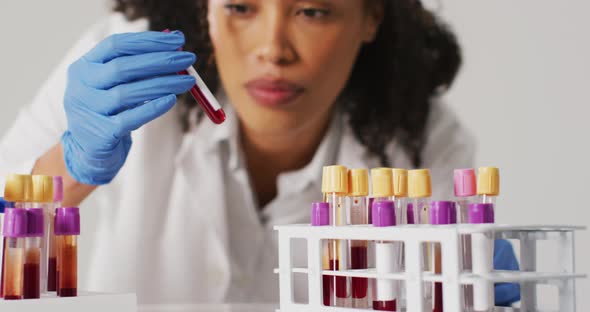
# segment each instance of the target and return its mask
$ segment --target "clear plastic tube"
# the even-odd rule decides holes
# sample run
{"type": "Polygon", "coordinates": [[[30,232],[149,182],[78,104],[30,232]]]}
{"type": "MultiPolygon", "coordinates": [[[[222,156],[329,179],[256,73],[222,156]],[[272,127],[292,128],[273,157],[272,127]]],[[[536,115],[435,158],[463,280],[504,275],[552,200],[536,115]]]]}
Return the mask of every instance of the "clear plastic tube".
{"type": "Polygon", "coordinates": [[[25,242],[25,238],[9,237],[6,240],[6,246],[4,256],[4,265],[3,290],[4,300],[19,300],[23,298],[23,275],[25,242]]]}
{"type": "MultiPolygon", "coordinates": [[[[471,235],[466,234],[461,236],[462,264],[462,271],[468,273],[472,272],[472,258],[471,235]]],[[[472,195],[468,197],[457,197],[456,199],[458,216],[458,223],[463,224],[469,223],[469,214],[468,216],[469,205],[475,201],[475,199],[472,195]]],[[[466,311],[471,311],[473,308],[473,285],[463,285],[463,306],[466,311]]]]}

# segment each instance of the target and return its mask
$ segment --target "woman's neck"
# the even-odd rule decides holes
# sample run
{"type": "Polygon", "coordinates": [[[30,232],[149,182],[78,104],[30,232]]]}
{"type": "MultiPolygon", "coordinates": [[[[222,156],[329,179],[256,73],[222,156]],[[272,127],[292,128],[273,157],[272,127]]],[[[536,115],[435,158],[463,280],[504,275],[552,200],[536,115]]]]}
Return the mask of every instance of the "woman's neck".
{"type": "Polygon", "coordinates": [[[283,133],[262,134],[250,131],[241,125],[241,143],[244,153],[252,187],[258,200],[258,207],[262,208],[277,196],[277,178],[280,173],[296,170],[302,168],[312,160],[328,128],[330,116],[326,116],[326,118],[304,128],[296,131],[287,131],[283,133]]]}

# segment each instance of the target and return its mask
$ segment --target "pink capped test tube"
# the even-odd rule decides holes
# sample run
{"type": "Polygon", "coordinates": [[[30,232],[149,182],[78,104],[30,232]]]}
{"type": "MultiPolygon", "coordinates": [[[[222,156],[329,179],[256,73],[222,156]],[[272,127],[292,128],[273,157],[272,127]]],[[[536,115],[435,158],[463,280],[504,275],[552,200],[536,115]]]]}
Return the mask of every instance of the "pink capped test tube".
{"type": "MultiPolygon", "coordinates": [[[[330,208],[328,202],[312,202],[311,223],[312,226],[326,226],[330,225],[330,208]]],[[[322,292],[323,304],[326,306],[331,306],[334,299],[332,295],[334,286],[333,277],[329,275],[322,275],[322,292]]],[[[331,270],[330,265],[330,249],[328,240],[322,240],[322,270],[331,270]]]]}
{"type": "MultiPolygon", "coordinates": [[[[454,190],[458,211],[458,223],[464,224],[469,223],[468,213],[470,204],[475,202],[477,191],[475,170],[471,168],[466,169],[454,169],[454,190]]],[[[472,268],[471,239],[471,235],[467,234],[461,235],[462,263],[462,270],[465,272],[471,272],[472,268]]],[[[473,285],[463,285],[463,308],[469,311],[473,308],[473,285]]]]}

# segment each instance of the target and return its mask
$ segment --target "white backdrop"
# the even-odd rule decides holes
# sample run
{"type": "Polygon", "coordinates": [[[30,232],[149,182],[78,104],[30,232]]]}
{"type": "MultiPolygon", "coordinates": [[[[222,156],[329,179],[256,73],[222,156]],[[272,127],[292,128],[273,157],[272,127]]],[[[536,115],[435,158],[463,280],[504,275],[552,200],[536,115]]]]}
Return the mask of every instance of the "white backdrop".
{"type": "MultiPolygon", "coordinates": [[[[457,82],[446,98],[479,141],[478,165],[498,165],[502,171],[502,192],[499,207],[499,221],[504,223],[525,224],[537,223],[589,225],[590,205],[585,201],[589,175],[590,145],[584,137],[590,134],[590,124],[586,119],[590,112],[590,102],[586,92],[590,82],[590,20],[586,17],[590,9],[590,0],[555,1],[549,0],[524,0],[442,1],[441,13],[455,30],[463,47],[465,62],[457,82]]],[[[6,129],[21,106],[29,102],[40,85],[63,54],[86,28],[108,12],[109,2],[102,0],[63,0],[43,1],[22,0],[18,1],[0,1],[0,27],[3,31],[0,53],[0,84],[2,100],[0,107],[0,134],[6,129]]],[[[581,272],[590,272],[590,250],[586,247],[590,240],[590,233],[583,233],[577,237],[577,269],[581,272]]],[[[590,305],[588,281],[579,281],[578,286],[578,306],[581,311],[590,305]]],[[[549,295],[541,299],[553,306],[553,297],[549,295]]],[[[86,211],[84,216],[87,220],[92,218],[91,212],[86,211]]],[[[85,270],[81,268],[82,278],[85,270]]]]}

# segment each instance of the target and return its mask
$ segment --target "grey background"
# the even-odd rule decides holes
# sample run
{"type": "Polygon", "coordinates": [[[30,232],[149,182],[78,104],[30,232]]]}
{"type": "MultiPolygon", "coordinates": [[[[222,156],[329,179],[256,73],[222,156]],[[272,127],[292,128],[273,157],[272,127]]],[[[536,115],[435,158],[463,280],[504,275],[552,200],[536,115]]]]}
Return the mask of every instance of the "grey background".
{"type": "MultiPolygon", "coordinates": [[[[586,193],[588,188],[590,149],[587,138],[590,128],[587,117],[590,113],[588,94],[590,62],[590,20],[586,17],[590,9],[590,2],[585,0],[558,1],[542,0],[522,0],[454,1],[426,1],[429,6],[435,7],[455,30],[463,47],[465,62],[458,79],[446,98],[479,142],[477,165],[495,165],[502,169],[502,193],[498,206],[499,222],[514,224],[567,224],[588,225],[590,216],[586,193]]],[[[104,0],[63,0],[43,1],[21,0],[17,1],[0,1],[0,26],[3,30],[0,53],[0,86],[2,102],[0,106],[0,134],[9,126],[22,106],[28,104],[52,69],[85,29],[107,14],[111,4],[104,0]]],[[[590,252],[588,246],[590,234],[582,231],[577,237],[577,270],[590,273],[590,252]]],[[[588,281],[578,281],[578,306],[580,310],[590,304],[588,281]]],[[[543,288],[542,302],[549,307],[556,306],[556,294],[543,288]]],[[[556,257],[549,246],[540,250],[544,255],[556,257]]],[[[92,219],[92,211],[84,211],[87,227],[92,219]]],[[[86,256],[82,247],[82,264],[86,256]]],[[[83,279],[85,269],[80,270],[83,279]]]]}

